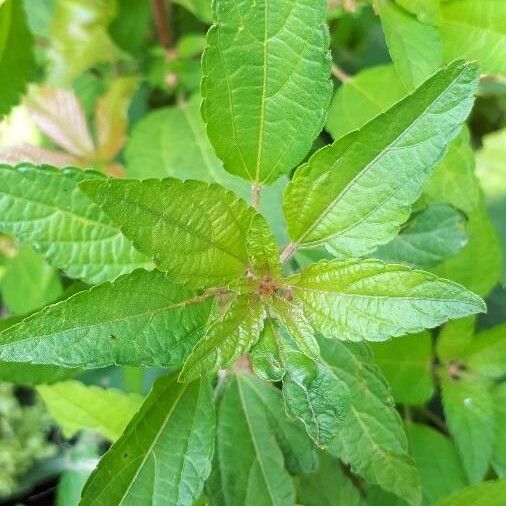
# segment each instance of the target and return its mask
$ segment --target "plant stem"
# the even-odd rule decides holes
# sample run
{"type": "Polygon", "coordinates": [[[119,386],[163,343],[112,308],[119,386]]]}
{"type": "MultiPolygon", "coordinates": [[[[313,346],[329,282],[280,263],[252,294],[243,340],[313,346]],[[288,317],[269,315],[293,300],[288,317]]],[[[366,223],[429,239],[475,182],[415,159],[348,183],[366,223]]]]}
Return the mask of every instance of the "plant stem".
{"type": "Polygon", "coordinates": [[[280,261],[283,263],[287,262],[295,253],[299,245],[295,243],[291,243],[286,246],[286,247],[282,252],[280,256],[280,261]]]}
{"type": "Polygon", "coordinates": [[[260,201],[261,190],[262,188],[260,184],[254,183],[251,187],[251,199],[252,207],[256,210],[258,210],[260,201]]]}
{"type": "Polygon", "coordinates": [[[168,23],[167,16],[167,11],[171,8],[170,0],[152,0],[152,7],[156,32],[159,42],[165,49],[170,50],[173,46],[173,36],[170,24],[168,23]]]}
{"type": "Polygon", "coordinates": [[[333,63],[332,62],[331,72],[332,70],[332,75],[337,79],[343,83],[347,82],[351,79],[349,75],[340,68],[337,64],[333,63]]]}

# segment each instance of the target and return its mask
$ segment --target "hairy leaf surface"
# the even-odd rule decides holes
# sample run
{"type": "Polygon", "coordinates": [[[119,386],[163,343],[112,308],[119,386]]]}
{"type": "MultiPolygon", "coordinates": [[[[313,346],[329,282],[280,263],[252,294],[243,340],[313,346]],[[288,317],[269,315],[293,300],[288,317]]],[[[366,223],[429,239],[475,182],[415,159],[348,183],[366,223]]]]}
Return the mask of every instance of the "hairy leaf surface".
{"type": "Polygon", "coordinates": [[[364,344],[348,344],[322,339],[320,343],[323,358],[333,371],[348,387],[350,391],[351,409],[348,413],[337,436],[329,447],[329,451],[351,466],[352,471],[360,475],[370,483],[374,483],[404,499],[413,506],[418,505],[420,501],[420,486],[418,473],[411,459],[407,453],[407,443],[399,415],[395,409],[386,382],[373,362],[371,354],[364,344]]]}
{"type": "Polygon", "coordinates": [[[429,79],[413,93],[381,115],[376,117],[357,132],[353,132],[319,151],[304,165],[297,170],[285,193],[284,208],[290,236],[295,246],[310,247],[326,246],[335,255],[358,256],[370,253],[375,247],[392,239],[409,216],[412,205],[420,195],[424,183],[444,154],[448,144],[458,133],[472,106],[478,78],[478,68],[473,64],[455,62],[429,79]]]}
{"type": "Polygon", "coordinates": [[[210,299],[202,300],[193,292],[171,283],[164,274],[157,271],[148,272],[140,270],[118,278],[115,282],[103,284],[77,294],[64,301],[47,307],[0,333],[0,359],[4,361],[62,365],[68,367],[80,367],[97,368],[115,364],[166,366],[180,364],[203,333],[210,310],[210,299]]]}
{"type": "Polygon", "coordinates": [[[334,260],[319,262],[288,278],[288,282],[292,287],[294,300],[303,302],[306,316],[317,330],[327,337],[356,341],[365,339],[375,341],[382,340],[438,326],[451,318],[458,318],[485,311],[486,307],[482,299],[457,284],[437,277],[431,274],[399,265],[390,265],[374,260],[334,260]]]}
{"type": "Polygon", "coordinates": [[[255,213],[246,203],[218,185],[210,185],[196,181],[184,181],[168,178],[161,180],[121,180],[91,181],[81,184],[82,189],[121,229],[124,234],[131,239],[137,249],[152,258],[160,269],[167,272],[170,278],[176,282],[197,288],[218,286],[232,281],[244,275],[248,267],[248,256],[245,243],[247,234],[255,213]]]}
{"type": "Polygon", "coordinates": [[[215,416],[211,385],[207,379],[188,384],[179,384],[175,376],[159,378],[137,415],[131,421],[123,434],[102,459],[84,487],[81,506],[109,504],[121,504],[125,506],[149,506],[155,504],[174,506],[193,503],[201,493],[204,482],[210,471],[215,435],[215,416]]]}
{"type": "Polygon", "coordinates": [[[326,24],[326,0],[279,0],[275,5],[267,0],[256,2],[242,0],[233,3],[219,0],[214,3],[215,23],[208,33],[206,50],[204,54],[202,92],[204,100],[202,109],[209,137],[218,155],[223,161],[227,171],[252,181],[266,183],[271,182],[287,172],[303,159],[323,126],[332,88],[330,80],[330,62],[328,50],[328,30],[326,24]]]}
{"type": "Polygon", "coordinates": [[[53,266],[65,271],[69,277],[79,278],[91,283],[96,283],[114,278],[140,267],[149,269],[152,265],[145,256],[135,250],[131,244],[107,216],[80,191],[78,184],[85,180],[101,180],[102,176],[97,173],[70,168],[59,170],[49,167],[36,167],[28,165],[21,165],[15,168],[2,165],[0,169],[0,230],[13,235],[22,243],[31,243],[35,249],[43,254],[53,266]]]}

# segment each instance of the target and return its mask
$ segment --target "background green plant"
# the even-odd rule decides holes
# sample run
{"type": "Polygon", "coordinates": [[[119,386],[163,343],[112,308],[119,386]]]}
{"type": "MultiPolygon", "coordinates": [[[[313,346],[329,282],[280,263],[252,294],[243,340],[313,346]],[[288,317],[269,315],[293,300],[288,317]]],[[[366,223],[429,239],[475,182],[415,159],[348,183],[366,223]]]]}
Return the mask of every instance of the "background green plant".
{"type": "MultiPolygon", "coordinates": [[[[289,31],[316,34],[295,88],[277,96],[280,102],[260,113],[250,105],[263,97],[251,88],[262,82],[262,73],[236,74],[227,65],[242,65],[245,45],[228,51],[225,64],[216,47],[232,48],[244,40],[252,59],[263,50],[258,18],[238,19],[226,1],[215,1],[217,21],[242,27],[234,37],[214,30],[204,59],[203,122],[200,113],[200,60],[212,15],[209,1],[154,2],[69,0],[58,1],[3,0],[0,4],[0,76],[0,114],[8,114],[0,126],[0,159],[9,164],[24,163],[17,169],[3,167],[0,179],[0,230],[2,259],[0,284],[4,311],[0,380],[35,387],[65,439],[57,456],[32,468],[32,476],[61,472],[56,500],[63,505],[77,504],[83,484],[101,452],[100,440],[116,442],[88,483],[83,503],[119,504],[115,495],[126,489],[133,504],[150,504],[153,490],[169,504],[186,504],[205,487],[198,504],[419,504],[456,505],[505,503],[504,393],[505,353],[504,241],[505,203],[504,139],[506,8],[499,0],[391,0],[327,2],[334,92],[322,134],[331,88],[326,80],[325,32],[307,30],[318,9],[303,9],[312,2],[266,2],[275,13],[297,3],[305,29],[294,22],[289,31]],[[241,362],[215,387],[217,414],[213,409],[211,382],[178,383],[174,371],[202,334],[195,322],[204,321],[211,310],[207,297],[194,307],[114,327],[99,325],[113,311],[120,319],[142,310],[157,314],[163,304],[198,298],[217,276],[225,286],[243,274],[242,266],[216,254],[201,264],[186,261],[185,237],[169,227],[151,241],[154,223],[140,213],[129,224],[137,205],[123,206],[117,196],[125,194],[161,214],[168,209],[188,220],[199,206],[205,211],[221,202],[217,218],[231,205],[246,242],[239,244],[231,233],[225,236],[237,257],[251,261],[264,274],[279,276],[276,245],[264,221],[257,214],[248,233],[252,212],[232,194],[191,183],[134,183],[108,182],[83,168],[138,179],[171,177],[219,183],[250,203],[251,189],[278,243],[328,247],[284,251],[292,272],[334,256],[369,257],[422,269],[457,282],[486,299],[489,314],[454,320],[433,330],[423,331],[459,314],[454,308],[438,321],[407,322],[395,302],[384,309],[388,329],[370,337],[400,336],[387,342],[359,343],[319,340],[322,359],[315,360],[311,328],[302,315],[277,303],[277,320],[269,320],[250,360],[259,377],[283,382],[283,392],[248,373],[249,365],[241,362]],[[412,140],[423,143],[425,131],[434,135],[418,155],[377,166],[385,172],[369,184],[383,189],[370,194],[356,187],[352,206],[340,199],[323,226],[310,228],[315,216],[339,183],[324,165],[351,142],[358,146],[343,164],[343,170],[360,169],[375,132],[392,136],[410,126],[409,115],[426,122],[412,140]],[[419,91],[402,106],[391,107],[454,59],[477,60],[481,73],[474,110],[442,160],[429,156],[434,142],[444,147],[462,120],[449,115],[437,141],[438,122],[421,105],[419,91]],[[408,204],[381,229],[359,228],[347,236],[353,217],[398,184],[399,167],[412,170],[394,195],[408,204]],[[242,97],[238,137],[230,129],[231,114],[220,101],[227,84],[242,97]],[[93,333],[71,331],[85,314],[96,320],[93,333]],[[250,132],[256,117],[263,117],[267,127],[260,141],[250,132]],[[26,318],[32,311],[75,294],[72,301],[26,318]],[[292,168],[333,139],[337,139],[293,175],[292,168]],[[16,339],[49,337],[46,345],[36,348],[16,339]],[[152,432],[164,422],[164,432],[151,454],[152,432]],[[104,285],[138,268],[152,270],[154,262],[169,275],[141,270],[104,285]],[[180,329],[191,330],[192,339],[176,346],[180,329]],[[163,481],[176,467],[184,481],[163,481]],[[174,336],[174,346],[164,346],[158,336],[174,336]],[[283,150],[293,137],[302,139],[287,154],[283,150]],[[138,349],[121,341],[125,335],[138,340],[138,349]],[[77,169],[34,168],[25,162],[77,169]],[[316,83],[307,97],[303,84],[309,78],[316,83]],[[112,488],[103,487],[116,472],[121,475],[112,488]],[[140,406],[155,377],[161,375],[146,401],[140,406]],[[282,129],[274,122],[283,115],[287,119],[282,129]],[[133,470],[142,456],[149,465],[133,470]],[[307,110],[289,109],[300,100],[307,110]],[[316,449],[303,428],[324,449],[316,449]],[[162,467],[152,477],[151,462],[162,467]],[[140,361],[150,368],[130,367],[140,361]],[[298,126],[297,113],[307,120],[298,126]],[[251,44],[249,33],[261,38],[251,44]]],[[[237,284],[241,293],[222,323],[236,342],[217,356],[224,330],[208,334],[204,346],[182,371],[190,377],[227,365],[248,349],[264,310],[248,294],[259,288],[237,284]]],[[[30,475],[20,478],[34,459],[49,456],[26,445],[22,451],[7,450],[7,461],[22,486],[32,487],[30,475]]],[[[322,326],[316,315],[328,302],[313,295],[306,297],[312,324],[329,338],[336,324],[322,326]]],[[[312,283],[323,262],[299,275],[296,284],[312,283]]],[[[433,82],[434,97],[449,85],[443,72],[433,82]]],[[[8,417],[20,414],[10,386],[8,417]]],[[[34,436],[44,450],[45,431],[36,424],[34,436]]],[[[453,90],[461,104],[474,90],[458,95],[461,83],[453,90]]],[[[281,46],[285,68],[292,54],[281,46]]],[[[222,305],[229,305],[226,293],[216,293],[222,305]]],[[[363,339],[348,327],[347,339],[363,339]]]]}

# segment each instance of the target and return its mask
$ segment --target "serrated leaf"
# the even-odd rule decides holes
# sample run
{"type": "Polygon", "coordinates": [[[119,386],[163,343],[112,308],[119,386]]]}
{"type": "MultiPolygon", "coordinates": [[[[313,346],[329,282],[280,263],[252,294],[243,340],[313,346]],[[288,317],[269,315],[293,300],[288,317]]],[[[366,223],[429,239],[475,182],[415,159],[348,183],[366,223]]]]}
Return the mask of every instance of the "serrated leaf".
{"type": "Polygon", "coordinates": [[[111,63],[117,60],[121,55],[108,33],[107,28],[116,14],[116,3],[103,0],[98,0],[90,3],[86,0],[67,0],[63,2],[56,2],[51,22],[51,45],[48,52],[49,63],[48,76],[50,82],[67,87],[80,74],[99,63],[111,63]]]}
{"type": "Polygon", "coordinates": [[[86,291],[80,292],[66,300],[45,308],[0,333],[0,360],[15,362],[27,362],[37,364],[51,364],[75,367],[97,368],[115,364],[166,366],[180,364],[203,333],[210,310],[210,299],[197,296],[195,292],[183,288],[170,282],[165,275],[157,271],[149,272],[139,270],[119,278],[112,283],[104,283],[86,291]]]}
{"type": "Polygon", "coordinates": [[[320,343],[323,359],[337,376],[347,385],[350,391],[351,409],[348,413],[337,436],[329,447],[329,452],[350,465],[353,472],[360,475],[370,483],[374,483],[404,499],[413,506],[420,504],[420,485],[418,473],[411,459],[407,453],[407,443],[399,415],[395,409],[386,382],[373,362],[371,353],[364,344],[346,344],[321,338],[320,343]]]}
{"type": "Polygon", "coordinates": [[[299,476],[296,483],[298,492],[297,496],[298,504],[302,504],[305,506],[364,506],[365,504],[358,489],[354,485],[352,481],[345,474],[339,460],[331,457],[328,453],[322,452],[319,455],[319,467],[316,473],[308,474],[299,476]]]}
{"type": "Polygon", "coordinates": [[[438,501],[435,506],[467,506],[471,505],[476,506],[496,506],[505,502],[506,502],[506,479],[489,481],[468,487],[462,490],[457,492],[451,496],[438,501]]]}
{"type": "Polygon", "coordinates": [[[283,351],[280,345],[281,338],[280,333],[279,322],[272,318],[267,318],[259,340],[251,350],[250,356],[252,367],[256,375],[266,381],[281,381],[285,373],[285,363],[283,351]]]}
{"type": "Polygon", "coordinates": [[[283,378],[283,395],[287,412],[292,417],[301,421],[304,425],[307,432],[318,447],[325,447],[336,436],[349,409],[349,392],[346,384],[337,377],[329,367],[325,364],[311,358],[297,351],[288,351],[285,358],[286,366],[286,373],[283,378]]]}
{"type": "Polygon", "coordinates": [[[89,283],[96,283],[114,278],[140,267],[151,268],[151,264],[145,256],[135,250],[131,244],[106,215],[79,190],[78,185],[81,181],[88,180],[103,179],[98,173],[86,172],[71,168],[60,170],[49,167],[36,167],[28,165],[21,165],[15,168],[0,165],[0,230],[13,235],[22,243],[30,243],[47,258],[50,264],[64,271],[70,277],[82,279],[89,283]]]}
{"type": "Polygon", "coordinates": [[[268,505],[285,506],[293,506],[295,497],[293,483],[291,478],[284,466],[282,453],[276,441],[276,437],[270,427],[264,405],[259,401],[253,386],[259,381],[253,377],[242,374],[234,374],[227,383],[218,409],[217,451],[219,470],[219,488],[222,496],[219,502],[211,501],[212,505],[229,506],[243,505],[248,506],[268,505]]]}
{"type": "Polygon", "coordinates": [[[461,286],[428,273],[399,265],[390,265],[374,260],[334,260],[319,262],[308,267],[303,271],[288,278],[287,282],[292,288],[294,301],[303,304],[306,316],[317,331],[327,337],[354,341],[366,340],[379,341],[437,326],[452,318],[458,318],[485,311],[486,307],[482,300],[461,286]]]}
{"type": "Polygon", "coordinates": [[[286,415],[280,390],[252,376],[248,378],[248,387],[251,393],[251,402],[257,402],[262,405],[268,420],[271,429],[279,446],[283,453],[287,470],[292,474],[314,472],[318,466],[318,460],[312,443],[301,424],[291,420],[286,415]]]}
{"type": "Polygon", "coordinates": [[[323,125],[332,87],[329,79],[330,67],[325,0],[302,0],[296,3],[289,0],[279,0],[275,7],[266,0],[254,3],[240,2],[233,5],[226,1],[219,0],[214,3],[215,23],[207,34],[207,47],[204,53],[202,91],[204,101],[202,110],[209,137],[218,155],[224,162],[226,170],[251,181],[268,183],[287,173],[304,158],[323,125]],[[285,138],[288,142],[279,142],[280,138],[285,138]]]}
{"type": "Polygon", "coordinates": [[[263,327],[263,320],[265,316],[265,310],[262,304],[249,295],[238,295],[230,304],[221,317],[209,327],[205,336],[199,341],[186,361],[180,374],[180,380],[185,382],[194,380],[204,374],[218,371],[219,369],[228,367],[237,359],[248,352],[258,340],[263,327]]]}
{"type": "Polygon", "coordinates": [[[130,238],[137,249],[150,257],[162,271],[166,271],[173,281],[197,288],[214,287],[231,282],[245,275],[249,264],[246,246],[246,237],[255,213],[246,203],[218,185],[210,185],[196,181],[184,181],[169,178],[161,180],[116,180],[88,181],[80,186],[83,190],[120,228],[125,235],[130,238]]]}
{"type": "Polygon", "coordinates": [[[475,158],[473,150],[470,144],[470,137],[469,130],[465,125],[461,132],[450,145],[446,155],[427,182],[424,189],[424,196],[428,201],[437,203],[446,202],[468,214],[472,213],[480,205],[480,190],[478,180],[474,172],[475,164],[475,158]]]}
{"type": "Polygon", "coordinates": [[[374,354],[375,361],[379,366],[389,383],[396,403],[411,405],[423,405],[434,395],[434,385],[432,373],[432,337],[428,331],[423,333],[396,338],[384,343],[371,343],[371,347],[374,354]]]}
{"type": "Polygon", "coordinates": [[[469,377],[451,378],[450,373],[451,365],[441,371],[442,400],[448,427],[454,439],[467,476],[471,483],[477,483],[484,479],[490,464],[495,436],[495,418],[493,405],[488,382],[476,377],[469,377]]]}
{"type": "Polygon", "coordinates": [[[440,33],[437,27],[430,24],[420,22],[416,17],[390,0],[374,0],[374,4],[379,13],[390,54],[401,79],[408,88],[416,87],[438,70],[443,65],[443,45],[440,33]]]}
{"type": "Polygon", "coordinates": [[[438,500],[466,486],[468,483],[456,449],[452,441],[437,431],[425,425],[414,423],[407,423],[406,430],[410,451],[421,477],[423,504],[428,506],[434,504],[438,500]]]}
{"type": "Polygon", "coordinates": [[[444,43],[444,55],[447,61],[457,58],[464,58],[478,61],[483,72],[506,75],[506,62],[504,56],[506,49],[506,5],[500,0],[450,0],[441,2],[441,14],[442,20],[440,28],[444,43]]]}
{"type": "Polygon", "coordinates": [[[408,94],[408,90],[402,83],[393,65],[383,65],[364,69],[346,81],[337,89],[329,109],[326,127],[335,141],[353,131],[361,128],[378,114],[383,113],[408,94]]]}
{"type": "Polygon", "coordinates": [[[24,314],[40,308],[44,305],[57,299],[63,291],[58,273],[45,262],[43,257],[34,252],[30,246],[26,245],[19,250],[17,254],[8,264],[0,283],[1,292],[3,301],[12,314],[24,314]]]}
{"type": "Polygon", "coordinates": [[[246,239],[246,246],[249,259],[252,270],[259,276],[265,276],[271,279],[280,277],[282,268],[279,259],[278,246],[266,221],[261,214],[256,214],[253,218],[246,239]]]}
{"type": "Polygon", "coordinates": [[[68,381],[49,385],[41,385],[37,389],[53,418],[62,429],[65,437],[70,439],[75,436],[78,431],[85,429],[93,430],[113,441],[117,440],[130,420],[140,407],[142,400],[140,396],[133,394],[127,394],[115,389],[106,389],[91,385],[85,385],[78,381],[68,381]]]}
{"type": "Polygon", "coordinates": [[[455,62],[430,78],[413,93],[359,130],[318,151],[308,162],[297,170],[285,193],[284,208],[289,234],[295,246],[308,247],[324,246],[336,255],[358,256],[370,253],[374,248],[391,240],[398,232],[401,224],[407,220],[411,206],[420,196],[423,185],[445,153],[447,146],[458,133],[471,108],[478,77],[478,68],[472,64],[455,62]]]}
{"type": "Polygon", "coordinates": [[[28,81],[34,76],[36,64],[32,48],[33,42],[32,36],[27,26],[22,2],[15,0],[6,0],[0,4],[0,73],[3,77],[0,81],[0,119],[15,105],[20,101],[21,96],[24,92],[28,81]]]}
{"type": "Polygon", "coordinates": [[[117,504],[141,506],[155,504],[174,505],[191,504],[201,493],[204,482],[210,471],[215,435],[215,415],[211,387],[207,379],[188,384],[179,384],[175,376],[162,378],[158,380],[138,413],[129,424],[123,434],[102,459],[84,487],[81,506],[100,504],[117,504]]]}
{"type": "Polygon", "coordinates": [[[397,237],[387,244],[379,247],[373,254],[374,257],[390,262],[398,262],[422,268],[428,268],[436,265],[450,257],[455,256],[467,242],[465,231],[465,221],[463,215],[452,207],[445,204],[432,204],[412,217],[403,228],[397,237]]]}

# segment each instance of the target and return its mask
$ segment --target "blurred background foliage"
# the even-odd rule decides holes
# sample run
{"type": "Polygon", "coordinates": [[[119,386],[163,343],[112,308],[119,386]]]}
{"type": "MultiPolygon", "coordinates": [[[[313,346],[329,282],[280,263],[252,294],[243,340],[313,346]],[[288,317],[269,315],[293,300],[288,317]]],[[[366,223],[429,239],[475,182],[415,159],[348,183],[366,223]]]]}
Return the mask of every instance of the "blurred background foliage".
{"type": "MultiPolygon", "coordinates": [[[[421,267],[458,281],[487,299],[489,312],[476,321],[467,319],[449,323],[441,329],[372,346],[376,360],[390,384],[394,398],[405,421],[411,453],[421,473],[425,506],[460,488],[506,472],[505,406],[506,262],[506,9],[501,7],[496,20],[480,12],[489,2],[476,0],[358,0],[328,0],[328,13],[335,91],[326,126],[314,146],[319,147],[359,127],[409,93],[444,62],[459,57],[478,59],[484,68],[477,100],[469,122],[434,173],[401,236],[372,255],[421,267]],[[479,45],[472,28],[459,32],[452,21],[456,16],[478,19],[483,14],[498,40],[482,39],[479,45]],[[434,245],[429,252],[421,247],[420,237],[434,245]]],[[[212,15],[209,0],[0,0],[0,163],[28,162],[95,169],[114,176],[142,178],[171,176],[216,181],[245,197],[250,193],[247,183],[225,172],[207,140],[199,109],[200,60],[212,15]]],[[[77,505],[82,484],[108,443],[117,437],[159,371],[120,367],[85,373],[53,367],[0,363],[0,492],[5,503],[77,505]],[[87,410],[72,403],[74,397],[89,399],[87,410]]],[[[69,280],[48,264],[40,253],[3,235],[0,239],[1,328],[5,328],[36,309],[83,289],[85,284],[69,280]]],[[[329,487],[328,496],[348,501],[334,504],[362,504],[350,490],[339,465],[328,455],[317,474],[300,479],[300,503],[313,505],[311,490],[329,487]]],[[[286,178],[265,189],[264,204],[280,242],[286,241],[279,205],[286,178]]],[[[394,505],[403,502],[371,486],[367,504],[394,505]]],[[[298,254],[299,264],[325,256],[325,252],[298,254]]]]}

